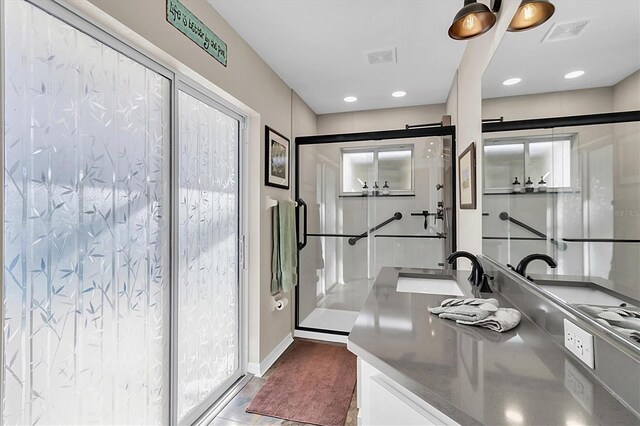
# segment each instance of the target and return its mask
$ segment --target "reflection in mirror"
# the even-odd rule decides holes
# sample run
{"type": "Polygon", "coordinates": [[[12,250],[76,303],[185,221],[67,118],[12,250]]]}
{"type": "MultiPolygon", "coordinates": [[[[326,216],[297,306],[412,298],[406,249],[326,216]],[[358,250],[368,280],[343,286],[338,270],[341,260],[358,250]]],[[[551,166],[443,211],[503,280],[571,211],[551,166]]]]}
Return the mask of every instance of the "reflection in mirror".
{"type": "Polygon", "coordinates": [[[613,122],[613,113],[640,110],[640,2],[622,0],[614,2],[555,1],[556,13],[548,22],[533,30],[521,33],[506,33],[483,77],[483,118],[490,120],[501,118],[505,121],[606,114],[609,122],[577,122],[570,125],[483,133],[483,253],[504,264],[517,265],[523,257],[532,253],[547,254],[558,262],[557,268],[550,268],[545,262],[532,261],[523,274],[552,296],[579,309],[594,320],[640,346],[640,125],[638,114],[624,122],[613,122]],[[512,79],[520,79],[517,84],[504,84],[512,79]]]}

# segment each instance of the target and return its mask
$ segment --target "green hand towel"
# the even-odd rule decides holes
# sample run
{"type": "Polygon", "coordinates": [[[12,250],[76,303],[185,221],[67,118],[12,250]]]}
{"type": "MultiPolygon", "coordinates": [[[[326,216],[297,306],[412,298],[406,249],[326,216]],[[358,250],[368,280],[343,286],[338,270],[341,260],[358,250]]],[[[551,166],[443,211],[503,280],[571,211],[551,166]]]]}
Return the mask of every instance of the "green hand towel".
{"type": "Polygon", "coordinates": [[[297,283],[297,240],[295,220],[296,216],[295,204],[290,201],[280,201],[277,206],[273,208],[272,217],[272,237],[273,241],[272,264],[272,272],[271,293],[275,294],[279,292],[287,292],[293,288],[297,283]]]}

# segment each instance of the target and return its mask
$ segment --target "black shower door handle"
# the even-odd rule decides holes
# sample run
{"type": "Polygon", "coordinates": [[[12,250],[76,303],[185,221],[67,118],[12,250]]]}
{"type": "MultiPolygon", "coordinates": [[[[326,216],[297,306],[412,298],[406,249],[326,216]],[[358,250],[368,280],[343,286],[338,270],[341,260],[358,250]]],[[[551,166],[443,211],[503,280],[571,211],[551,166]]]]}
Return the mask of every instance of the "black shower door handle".
{"type": "Polygon", "coordinates": [[[308,210],[306,202],[302,198],[298,198],[298,207],[303,208],[303,221],[302,242],[298,242],[298,250],[302,250],[307,244],[308,222],[308,210]]]}

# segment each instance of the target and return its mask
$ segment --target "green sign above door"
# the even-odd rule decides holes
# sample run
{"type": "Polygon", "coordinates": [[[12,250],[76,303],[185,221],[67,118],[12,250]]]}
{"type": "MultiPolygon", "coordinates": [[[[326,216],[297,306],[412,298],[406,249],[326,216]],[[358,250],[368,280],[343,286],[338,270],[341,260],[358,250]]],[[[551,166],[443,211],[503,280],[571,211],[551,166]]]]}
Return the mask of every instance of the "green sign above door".
{"type": "Polygon", "coordinates": [[[197,44],[219,62],[226,67],[227,65],[227,45],[212,31],[207,27],[191,12],[178,0],[167,0],[167,21],[197,44]]]}

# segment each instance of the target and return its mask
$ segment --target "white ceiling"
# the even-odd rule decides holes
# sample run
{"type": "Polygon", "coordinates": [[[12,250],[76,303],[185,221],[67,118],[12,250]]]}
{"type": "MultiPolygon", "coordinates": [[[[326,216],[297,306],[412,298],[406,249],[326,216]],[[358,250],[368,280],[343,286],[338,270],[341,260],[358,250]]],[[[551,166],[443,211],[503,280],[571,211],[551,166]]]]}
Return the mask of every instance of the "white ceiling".
{"type": "Polygon", "coordinates": [[[640,68],[640,0],[552,0],[557,9],[551,19],[538,28],[520,33],[506,33],[483,77],[483,97],[489,98],[610,86],[614,85],[640,68]],[[554,23],[565,23],[589,18],[590,22],[579,36],[570,40],[540,43],[554,23]],[[568,80],[564,78],[564,74],[576,70],[585,70],[583,77],[568,80]],[[503,86],[502,81],[514,77],[522,78],[522,82],[512,86],[503,86]]]}
{"type": "MultiPolygon", "coordinates": [[[[466,43],[452,40],[447,36],[447,30],[454,15],[462,5],[462,0],[207,0],[279,75],[317,114],[441,103],[445,101],[466,43]],[[365,52],[397,47],[397,64],[368,65],[365,52]],[[407,91],[407,97],[393,98],[390,93],[398,90],[407,91]],[[357,96],[358,102],[347,103],[342,100],[347,96],[357,96]]],[[[547,23],[531,31],[506,34],[483,77],[483,97],[488,98],[608,86],[613,85],[640,68],[640,0],[552,0],[556,7],[556,13],[547,23]],[[580,36],[572,40],[540,43],[553,23],[565,23],[587,18],[591,21],[580,36]],[[585,76],[571,80],[563,79],[564,74],[577,69],[586,70],[585,76]],[[520,77],[524,81],[514,86],[503,86],[501,82],[510,77],[520,77]]]]}
{"type": "Polygon", "coordinates": [[[445,102],[466,43],[448,39],[447,30],[462,1],[449,0],[207,0],[276,72],[318,114],[349,111],[441,103],[445,102]],[[397,47],[397,64],[368,65],[365,51],[397,47]],[[404,98],[392,98],[391,93],[399,90],[407,91],[404,98]],[[347,103],[342,100],[347,96],[357,96],[358,102],[347,103]]]}

